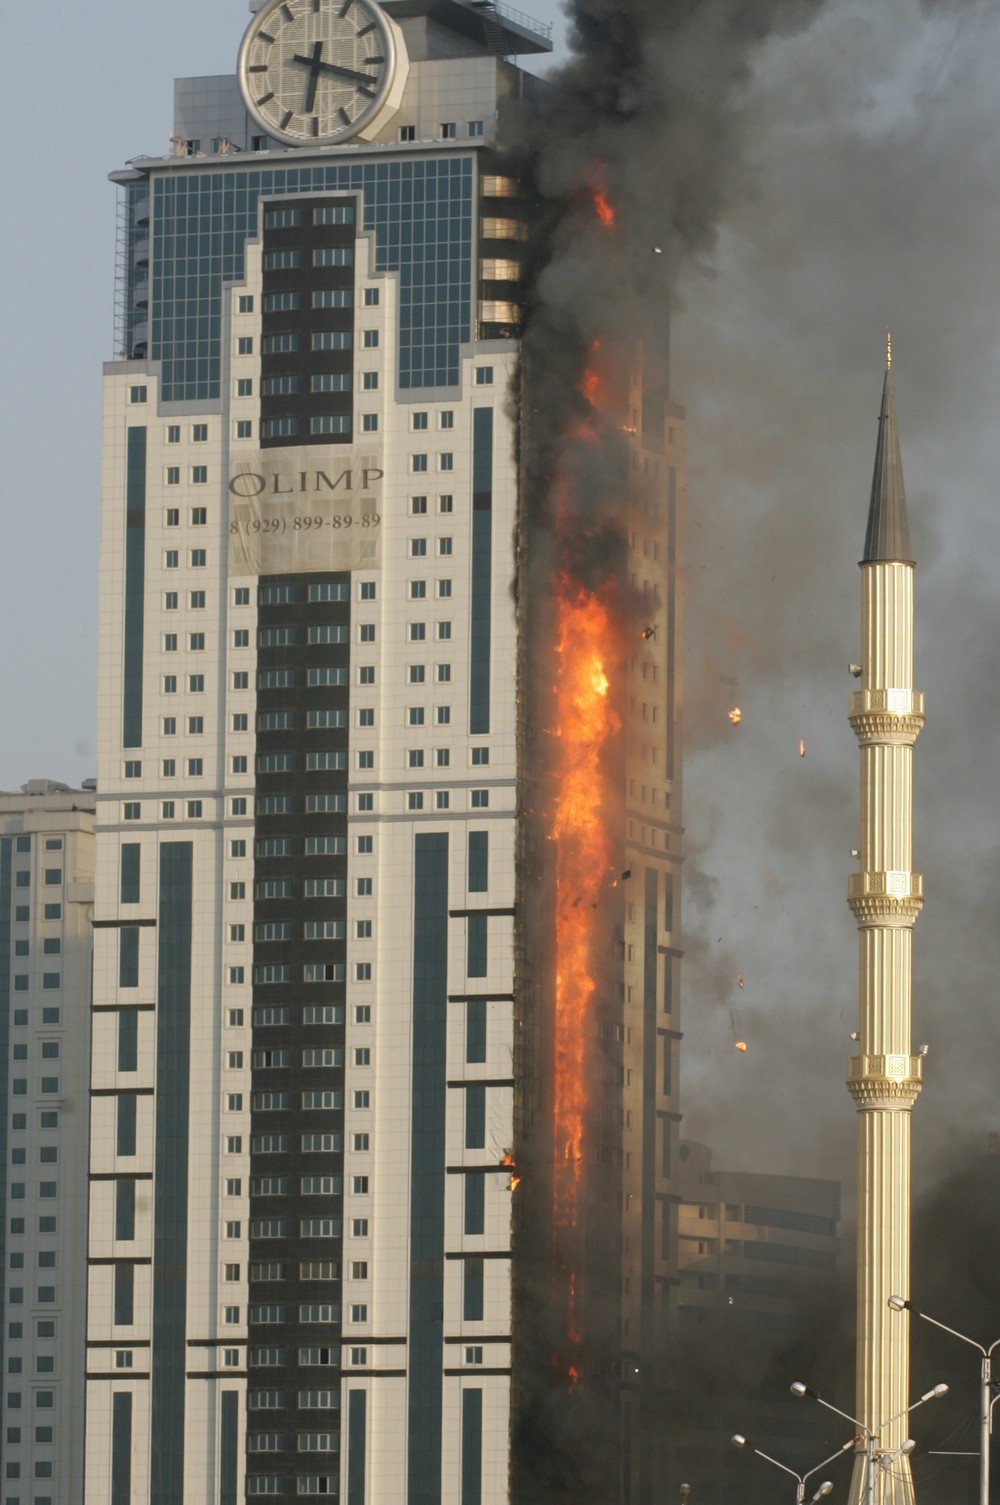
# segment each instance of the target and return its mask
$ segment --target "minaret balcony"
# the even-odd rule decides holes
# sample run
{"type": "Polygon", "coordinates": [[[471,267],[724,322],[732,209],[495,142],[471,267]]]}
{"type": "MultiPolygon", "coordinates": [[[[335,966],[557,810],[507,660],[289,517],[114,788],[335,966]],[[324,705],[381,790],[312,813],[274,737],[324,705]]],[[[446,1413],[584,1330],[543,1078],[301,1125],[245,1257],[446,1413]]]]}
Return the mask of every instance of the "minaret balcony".
{"type": "Polygon", "coordinates": [[[847,901],[860,927],[911,927],[923,906],[923,874],[902,870],[866,871],[850,875],[847,901]]]}
{"type": "Polygon", "coordinates": [[[916,690],[892,688],[879,688],[859,691],[851,693],[849,720],[862,746],[872,743],[909,744],[913,742],[924,725],[924,693],[916,690]]]}

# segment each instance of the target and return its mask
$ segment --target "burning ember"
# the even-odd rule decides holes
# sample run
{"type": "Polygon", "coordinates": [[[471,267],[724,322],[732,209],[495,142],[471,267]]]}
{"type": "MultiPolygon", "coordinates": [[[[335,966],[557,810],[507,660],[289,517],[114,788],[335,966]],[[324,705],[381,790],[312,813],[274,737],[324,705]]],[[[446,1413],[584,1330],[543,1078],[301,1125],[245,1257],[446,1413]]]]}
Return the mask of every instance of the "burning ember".
{"type": "Polygon", "coordinates": [[[800,757],[804,757],[806,752],[805,743],[805,739],[800,739],[799,749],[800,757]]]}
{"type": "Polygon", "coordinates": [[[734,726],[739,725],[742,719],[742,712],[740,706],[734,706],[728,713],[728,718],[734,726]]]}
{"type": "Polygon", "coordinates": [[[747,1052],[748,1047],[746,1042],[742,1040],[737,1040],[735,1043],[735,1048],[739,1051],[745,1053],[747,1052]]]}
{"type": "Polygon", "coordinates": [[[605,195],[600,189],[595,189],[593,196],[595,210],[602,224],[606,227],[612,227],[615,222],[615,212],[605,195]]]}

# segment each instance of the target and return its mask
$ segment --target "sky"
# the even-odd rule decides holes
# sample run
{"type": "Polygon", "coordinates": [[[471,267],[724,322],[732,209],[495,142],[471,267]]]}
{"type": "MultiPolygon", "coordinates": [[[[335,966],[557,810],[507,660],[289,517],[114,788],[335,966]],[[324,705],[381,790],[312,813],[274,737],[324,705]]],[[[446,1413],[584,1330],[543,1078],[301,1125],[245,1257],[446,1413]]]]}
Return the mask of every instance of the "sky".
{"type": "MultiPolygon", "coordinates": [[[[914,1134],[923,1166],[936,1165],[955,1140],[992,1129],[1000,1033],[996,815],[1000,770],[1000,636],[997,383],[1000,342],[1000,197],[998,190],[1000,15],[989,4],[896,0],[827,0],[803,29],[759,44],[739,102],[742,156],[714,238],[681,272],[673,318],[673,397],[688,409],[685,719],[685,1132],[712,1140],[719,1164],[738,1169],[750,1143],[778,1171],[839,1174],[852,1155],[853,1113],[842,1081],[857,1002],[854,925],[844,899],[857,833],[857,749],[846,718],[858,643],[858,572],[874,449],[886,326],[893,328],[897,401],[918,574],[918,685],[928,693],[928,724],[916,750],[916,865],[927,873],[928,906],[916,929],[915,1031],[932,1046],[914,1134]]],[[[105,176],[132,156],[167,149],[174,76],[230,71],[248,15],[245,0],[177,0],[159,7],[104,0],[85,8],[56,0],[43,47],[31,7],[15,7],[7,20],[7,118],[26,127],[6,154],[8,230],[0,242],[6,481],[0,789],[43,775],[74,783],[94,772],[101,361],[112,356],[116,194],[105,176]]],[[[564,28],[554,0],[520,1],[533,14],[564,28]]]]}

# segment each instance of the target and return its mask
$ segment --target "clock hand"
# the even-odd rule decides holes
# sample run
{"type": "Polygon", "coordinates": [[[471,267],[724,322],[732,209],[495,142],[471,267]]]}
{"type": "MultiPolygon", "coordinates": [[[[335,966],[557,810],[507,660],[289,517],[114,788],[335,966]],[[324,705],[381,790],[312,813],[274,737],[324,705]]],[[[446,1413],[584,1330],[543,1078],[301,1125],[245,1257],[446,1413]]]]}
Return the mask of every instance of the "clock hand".
{"type": "MultiPolygon", "coordinates": [[[[287,61],[297,64],[307,66],[319,72],[330,74],[353,81],[370,85],[377,82],[376,76],[368,74],[322,61],[318,58],[307,58],[300,55],[295,55],[287,61]]],[[[323,45],[317,42],[317,46],[323,45]]]]}
{"type": "Polygon", "coordinates": [[[312,55],[308,58],[301,55],[294,55],[289,61],[298,65],[307,67],[309,71],[302,113],[307,115],[313,112],[320,71],[331,66],[322,62],[322,52],[323,44],[321,40],[314,43],[312,55]]]}

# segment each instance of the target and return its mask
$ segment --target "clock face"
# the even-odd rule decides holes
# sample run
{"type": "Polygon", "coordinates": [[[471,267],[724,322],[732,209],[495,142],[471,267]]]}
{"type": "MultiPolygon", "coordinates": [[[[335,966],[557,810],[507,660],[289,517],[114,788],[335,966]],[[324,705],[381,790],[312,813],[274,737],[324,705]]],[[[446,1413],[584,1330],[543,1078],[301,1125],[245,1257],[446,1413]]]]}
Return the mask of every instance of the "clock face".
{"type": "Polygon", "coordinates": [[[405,51],[397,28],[371,0],[269,0],[253,19],[242,44],[239,61],[240,83],[247,109],[268,135],[293,145],[326,144],[372,133],[373,124],[398,105],[405,73],[405,51]]]}

